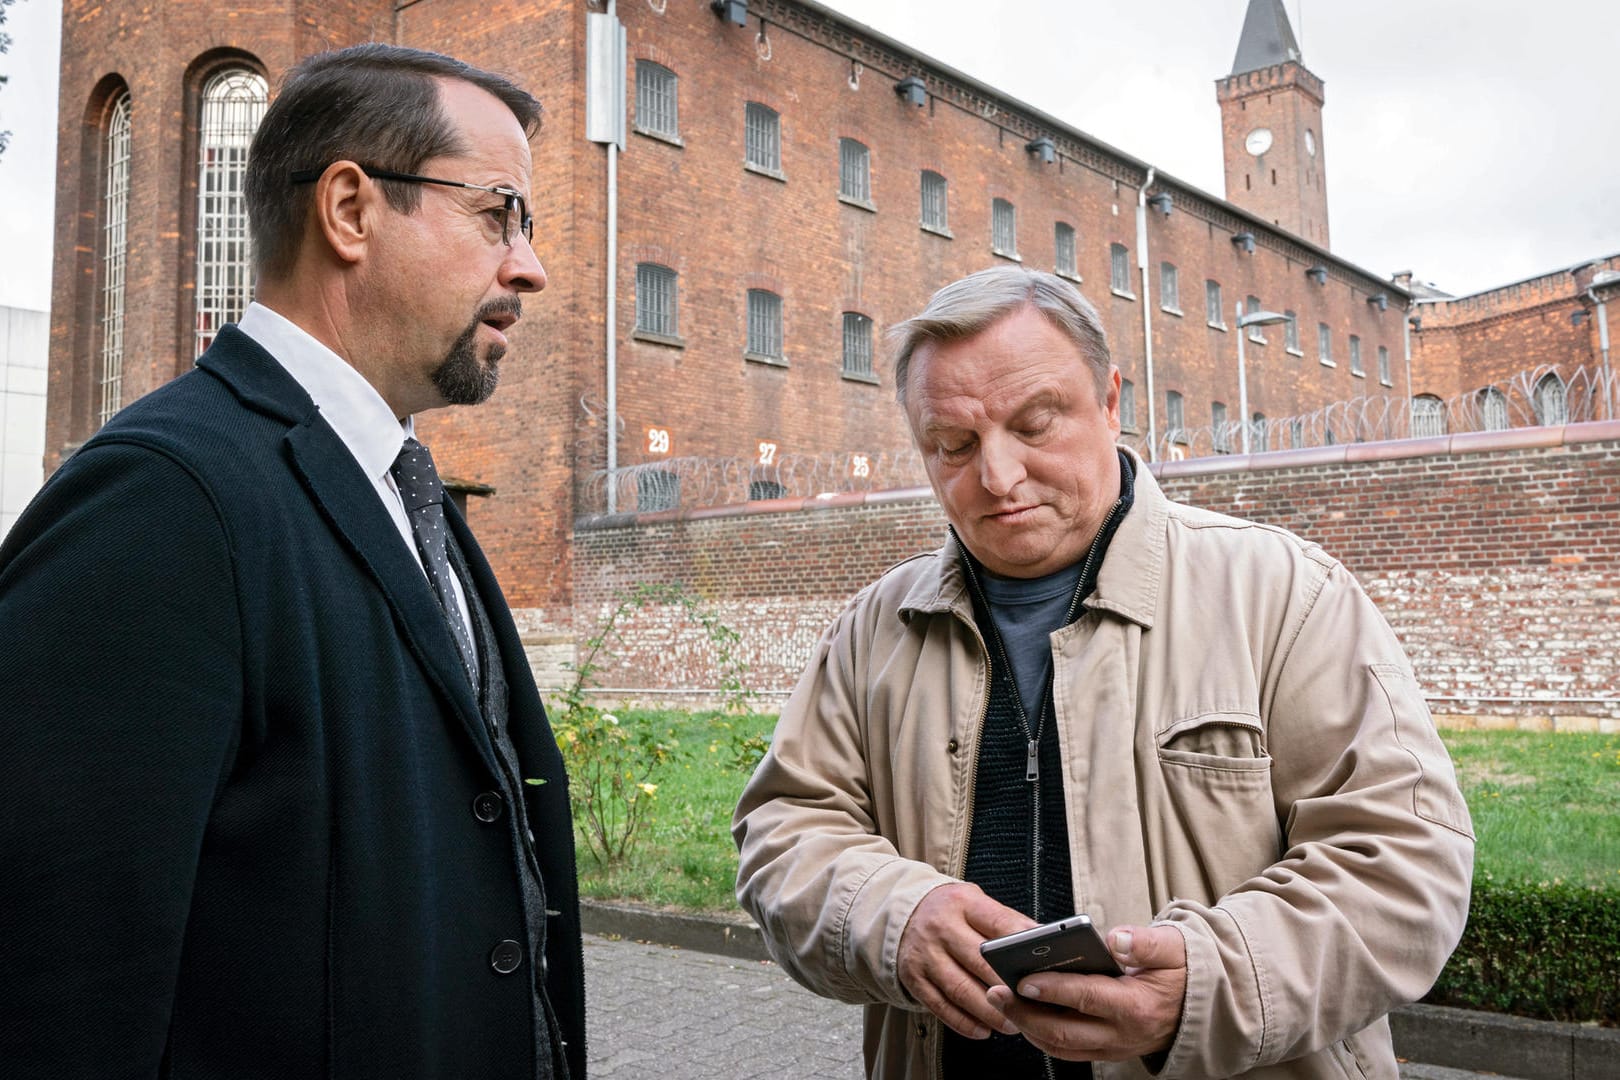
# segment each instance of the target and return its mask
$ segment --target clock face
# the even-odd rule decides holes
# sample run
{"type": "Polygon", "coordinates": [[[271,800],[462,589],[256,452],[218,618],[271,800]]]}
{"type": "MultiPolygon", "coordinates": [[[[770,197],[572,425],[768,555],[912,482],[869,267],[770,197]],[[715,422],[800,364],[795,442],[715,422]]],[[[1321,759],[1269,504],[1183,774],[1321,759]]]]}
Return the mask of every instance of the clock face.
{"type": "Polygon", "coordinates": [[[1258,156],[1262,155],[1272,146],[1273,136],[1268,128],[1257,128],[1249,133],[1245,140],[1245,148],[1251,155],[1258,156]]]}
{"type": "Polygon", "coordinates": [[[1308,155],[1314,157],[1316,153],[1316,140],[1313,131],[1307,128],[1304,138],[1304,144],[1308,155]]]}

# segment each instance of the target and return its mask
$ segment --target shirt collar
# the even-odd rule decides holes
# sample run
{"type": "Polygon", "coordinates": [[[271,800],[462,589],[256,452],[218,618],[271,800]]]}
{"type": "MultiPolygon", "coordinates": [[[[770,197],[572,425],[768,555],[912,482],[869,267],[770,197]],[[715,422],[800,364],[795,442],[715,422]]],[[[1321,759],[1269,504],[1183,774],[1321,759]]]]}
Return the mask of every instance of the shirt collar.
{"type": "Polygon", "coordinates": [[[237,327],[265,348],[307,392],[323,416],[369,478],[377,481],[389,471],[398,455],[404,438],[414,434],[413,417],[400,422],[382,397],[358,371],[300,327],[264,305],[253,302],[240,320],[237,327]]]}

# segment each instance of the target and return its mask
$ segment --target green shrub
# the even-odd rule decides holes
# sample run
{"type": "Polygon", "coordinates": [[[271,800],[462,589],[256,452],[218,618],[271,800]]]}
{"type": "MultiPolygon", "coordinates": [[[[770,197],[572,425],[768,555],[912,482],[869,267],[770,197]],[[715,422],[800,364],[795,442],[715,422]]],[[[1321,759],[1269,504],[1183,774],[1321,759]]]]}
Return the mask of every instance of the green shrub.
{"type": "Polygon", "coordinates": [[[1476,875],[1468,924],[1460,943],[1426,1002],[1560,1021],[1593,1021],[1612,1026],[1620,1024],[1620,889],[1554,881],[1532,882],[1499,882],[1488,873],[1476,875]]]}
{"type": "Polygon", "coordinates": [[[595,679],[620,636],[619,622],[633,610],[653,605],[679,606],[702,630],[715,651],[724,712],[742,714],[755,694],[744,682],[747,666],[736,653],[741,637],[678,585],[639,584],[615,597],[616,604],[585,644],[579,663],[568,665],[575,673],[572,683],[555,691],[559,708],[552,727],[569,776],[569,793],[573,820],[587,850],[600,867],[624,861],[649,818],[648,809],[657,795],[659,774],[683,754],[669,715],[627,714],[626,723],[590,701],[595,679]]]}

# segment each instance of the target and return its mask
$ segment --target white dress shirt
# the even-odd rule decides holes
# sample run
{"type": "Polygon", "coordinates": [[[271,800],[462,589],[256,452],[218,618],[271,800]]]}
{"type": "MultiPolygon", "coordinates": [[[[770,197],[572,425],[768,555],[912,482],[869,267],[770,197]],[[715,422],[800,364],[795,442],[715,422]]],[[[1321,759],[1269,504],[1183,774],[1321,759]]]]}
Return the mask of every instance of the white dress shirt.
{"type": "MultiPolygon", "coordinates": [[[[264,305],[253,302],[238,322],[238,328],[265,349],[305,390],[368,478],[410,553],[421,567],[421,556],[398,488],[390,470],[401,450],[405,438],[414,436],[414,418],[397,419],[384,399],[359,372],[301,328],[264,305]]],[[[470,638],[476,641],[464,590],[456,574],[449,575],[470,638]]]]}

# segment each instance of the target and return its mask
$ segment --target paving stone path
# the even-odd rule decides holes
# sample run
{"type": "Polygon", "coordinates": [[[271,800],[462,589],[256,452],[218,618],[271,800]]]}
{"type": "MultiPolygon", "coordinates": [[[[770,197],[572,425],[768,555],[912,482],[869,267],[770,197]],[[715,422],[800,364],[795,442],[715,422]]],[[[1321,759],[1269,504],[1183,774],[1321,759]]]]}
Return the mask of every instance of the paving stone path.
{"type": "MultiPolygon", "coordinates": [[[[798,986],[773,964],[729,958],[664,946],[588,935],[584,939],[587,985],[589,1073],[592,1080],[861,1080],[861,1009],[818,997],[798,986]]],[[[1402,1080],[1485,1080],[1478,1074],[1422,1065],[1402,1065],[1402,1080]]]]}

